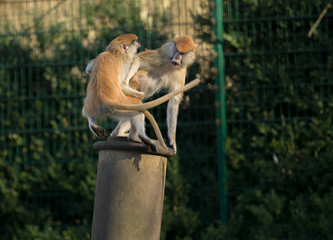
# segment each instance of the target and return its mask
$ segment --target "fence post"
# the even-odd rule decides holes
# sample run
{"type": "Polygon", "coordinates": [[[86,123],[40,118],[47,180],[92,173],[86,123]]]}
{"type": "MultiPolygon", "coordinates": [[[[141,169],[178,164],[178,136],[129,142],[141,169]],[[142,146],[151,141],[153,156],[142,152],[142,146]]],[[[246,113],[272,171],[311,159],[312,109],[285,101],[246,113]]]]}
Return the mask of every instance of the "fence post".
{"type": "Polygon", "coordinates": [[[225,142],[227,134],[226,109],[226,95],[224,85],[225,87],[225,68],[223,46],[223,0],[215,0],[215,8],[213,11],[216,24],[215,23],[214,30],[217,37],[215,45],[218,56],[215,62],[215,66],[217,67],[218,71],[216,78],[216,85],[218,86],[218,90],[216,94],[217,118],[217,129],[218,151],[218,174],[219,180],[220,210],[220,216],[222,221],[226,224],[227,222],[227,187],[226,189],[227,172],[226,155],[225,142]]]}
{"type": "Polygon", "coordinates": [[[126,142],[126,138],[121,138],[117,137],[103,142],[95,142],[94,149],[99,151],[97,176],[91,240],[156,240],[160,239],[160,234],[162,215],[166,172],[167,158],[159,155],[147,154],[147,149],[144,144],[126,142]]]}

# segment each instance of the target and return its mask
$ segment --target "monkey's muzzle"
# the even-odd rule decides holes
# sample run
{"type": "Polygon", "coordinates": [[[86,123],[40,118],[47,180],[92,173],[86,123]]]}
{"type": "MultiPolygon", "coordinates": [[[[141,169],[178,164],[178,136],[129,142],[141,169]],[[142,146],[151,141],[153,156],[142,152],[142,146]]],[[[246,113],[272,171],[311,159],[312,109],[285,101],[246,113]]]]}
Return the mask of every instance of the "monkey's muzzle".
{"type": "Polygon", "coordinates": [[[175,61],[171,61],[171,63],[174,67],[178,67],[177,68],[181,66],[181,64],[175,61]]]}

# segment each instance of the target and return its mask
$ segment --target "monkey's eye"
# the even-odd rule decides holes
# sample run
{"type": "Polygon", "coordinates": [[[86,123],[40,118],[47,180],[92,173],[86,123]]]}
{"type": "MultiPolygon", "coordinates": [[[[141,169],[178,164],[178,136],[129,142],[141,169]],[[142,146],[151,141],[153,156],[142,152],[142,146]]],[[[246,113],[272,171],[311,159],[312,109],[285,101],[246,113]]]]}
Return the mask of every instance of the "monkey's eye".
{"type": "Polygon", "coordinates": [[[179,55],[183,56],[185,53],[183,52],[178,51],[179,55]]]}

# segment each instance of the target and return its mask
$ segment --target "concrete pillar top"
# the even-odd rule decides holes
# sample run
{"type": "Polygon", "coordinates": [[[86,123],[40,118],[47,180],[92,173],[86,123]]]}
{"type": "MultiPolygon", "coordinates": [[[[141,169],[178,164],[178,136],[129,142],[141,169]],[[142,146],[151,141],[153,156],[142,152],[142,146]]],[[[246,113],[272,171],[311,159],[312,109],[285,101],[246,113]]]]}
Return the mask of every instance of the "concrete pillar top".
{"type": "Polygon", "coordinates": [[[138,152],[144,154],[148,154],[157,155],[165,157],[169,157],[162,148],[158,141],[154,140],[155,141],[157,145],[156,149],[152,149],[151,147],[146,145],[142,143],[133,142],[129,142],[126,137],[109,137],[107,141],[99,141],[93,144],[93,149],[98,151],[103,150],[116,150],[133,151],[138,152]]]}

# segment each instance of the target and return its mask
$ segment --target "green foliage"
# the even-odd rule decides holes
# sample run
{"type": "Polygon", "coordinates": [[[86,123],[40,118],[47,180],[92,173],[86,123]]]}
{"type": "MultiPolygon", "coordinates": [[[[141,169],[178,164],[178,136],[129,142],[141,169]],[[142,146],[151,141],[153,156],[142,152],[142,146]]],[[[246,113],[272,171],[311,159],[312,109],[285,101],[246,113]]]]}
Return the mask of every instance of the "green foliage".
{"type": "MultiPolygon", "coordinates": [[[[332,15],[327,14],[317,29],[315,35],[309,40],[307,33],[325,6],[328,1],[251,1],[244,0],[236,3],[224,2],[224,41],[228,128],[228,138],[226,142],[228,161],[228,176],[227,180],[229,221],[227,225],[218,222],[209,226],[202,234],[201,239],[330,239],[333,232],[328,223],[332,221],[332,196],[333,175],[331,170],[333,162],[333,137],[332,72],[332,39],[328,29],[332,28],[332,15]]],[[[214,43],[213,28],[209,28],[213,14],[207,1],[203,1],[204,14],[197,17],[201,24],[197,25],[198,36],[208,43],[214,43]]],[[[209,83],[214,78],[212,74],[206,78],[209,83]]]]}
{"type": "Polygon", "coordinates": [[[167,178],[166,183],[164,204],[163,211],[163,218],[161,235],[161,239],[166,240],[173,239],[177,240],[184,239],[182,240],[191,239],[194,234],[197,230],[198,226],[200,223],[199,214],[188,207],[189,186],[184,180],[180,171],[179,160],[176,156],[168,161],[167,172],[167,178]]]}
{"type": "MultiPolygon", "coordinates": [[[[329,239],[333,233],[331,227],[328,223],[332,221],[333,209],[329,203],[333,201],[333,176],[330,170],[333,166],[333,151],[331,147],[333,143],[332,120],[332,108],[330,106],[320,120],[312,119],[309,123],[301,122],[296,122],[288,124],[277,124],[271,127],[270,131],[278,132],[266,143],[262,141],[255,141],[254,159],[245,159],[239,162],[236,168],[230,163],[228,185],[230,190],[232,202],[230,204],[230,218],[227,226],[220,224],[208,228],[204,239],[209,239],[209,236],[220,236],[214,239],[258,239],[329,239]],[[241,191],[233,192],[233,189],[238,186],[244,186],[241,191]]],[[[267,140],[268,135],[259,136],[267,140]]]]}

